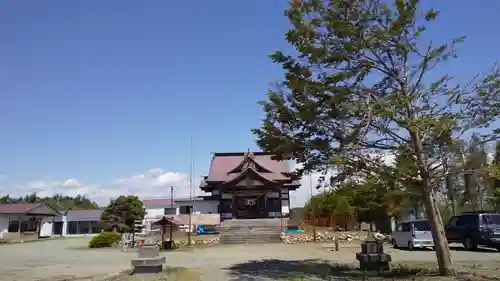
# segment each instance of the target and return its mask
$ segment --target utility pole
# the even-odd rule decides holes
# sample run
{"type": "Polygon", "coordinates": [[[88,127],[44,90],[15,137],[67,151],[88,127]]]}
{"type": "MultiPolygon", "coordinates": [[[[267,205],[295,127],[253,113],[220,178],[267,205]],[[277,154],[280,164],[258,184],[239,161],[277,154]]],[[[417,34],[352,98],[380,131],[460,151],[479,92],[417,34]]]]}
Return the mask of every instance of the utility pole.
{"type": "Polygon", "coordinates": [[[313,183],[312,178],[312,174],[309,174],[310,193],[310,198],[311,210],[313,221],[313,226],[312,224],[313,230],[313,238],[314,242],[317,242],[316,231],[316,210],[315,205],[314,203],[313,205],[311,200],[313,196],[313,190],[312,185],[313,183]]]}
{"type": "Polygon", "coordinates": [[[191,202],[192,203],[188,217],[188,245],[192,245],[192,214],[194,210],[193,186],[193,135],[191,135],[190,138],[190,153],[189,151],[190,159],[190,167],[189,186],[189,190],[191,202]]]}
{"type": "Polygon", "coordinates": [[[312,178],[312,176],[310,173],[309,178],[310,189],[309,192],[309,198],[312,198],[313,194],[312,178]]]}
{"type": "MultiPolygon", "coordinates": [[[[169,231],[171,247],[173,247],[172,242],[173,244],[173,222],[172,224],[173,218],[170,224],[170,227],[169,231]]],[[[174,188],[175,187],[171,186],[170,190],[171,192],[170,207],[171,211],[173,209],[174,195],[174,188]]]]}
{"type": "Polygon", "coordinates": [[[192,202],[193,210],[191,211],[195,212],[196,210],[196,201],[197,203],[196,196],[196,187],[194,186],[195,170],[196,162],[195,164],[194,151],[194,135],[192,135],[191,138],[191,177],[190,184],[191,184],[190,188],[192,191],[192,195],[193,199],[192,202]]]}

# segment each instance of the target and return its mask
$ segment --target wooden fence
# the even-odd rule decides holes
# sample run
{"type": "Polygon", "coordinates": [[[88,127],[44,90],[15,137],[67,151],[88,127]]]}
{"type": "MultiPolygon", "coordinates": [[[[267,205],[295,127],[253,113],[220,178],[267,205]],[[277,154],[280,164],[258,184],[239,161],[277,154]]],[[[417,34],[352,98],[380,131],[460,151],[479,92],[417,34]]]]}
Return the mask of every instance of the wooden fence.
{"type": "Polygon", "coordinates": [[[335,228],[339,227],[345,230],[355,230],[359,228],[359,223],[358,223],[356,214],[347,214],[345,215],[324,215],[316,216],[315,220],[310,214],[306,219],[307,224],[312,225],[315,223],[317,227],[328,227],[335,228]]]}

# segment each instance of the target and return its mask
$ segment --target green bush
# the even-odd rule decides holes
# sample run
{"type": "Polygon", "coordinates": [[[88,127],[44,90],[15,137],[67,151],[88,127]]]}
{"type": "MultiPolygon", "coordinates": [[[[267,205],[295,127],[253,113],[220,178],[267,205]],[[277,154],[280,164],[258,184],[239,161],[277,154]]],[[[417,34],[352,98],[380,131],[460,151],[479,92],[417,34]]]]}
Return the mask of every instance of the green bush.
{"type": "Polygon", "coordinates": [[[89,244],[89,248],[97,248],[110,247],[115,243],[119,242],[121,239],[121,234],[116,232],[103,232],[96,236],[95,236],[90,240],[89,244]]]}

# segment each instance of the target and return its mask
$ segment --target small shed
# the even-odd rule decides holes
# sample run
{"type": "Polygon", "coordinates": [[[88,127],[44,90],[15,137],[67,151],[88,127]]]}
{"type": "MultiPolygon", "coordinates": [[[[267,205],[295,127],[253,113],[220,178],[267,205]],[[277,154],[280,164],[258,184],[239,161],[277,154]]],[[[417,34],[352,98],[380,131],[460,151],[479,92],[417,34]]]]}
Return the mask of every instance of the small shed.
{"type": "Polygon", "coordinates": [[[157,221],[153,223],[153,226],[161,226],[162,231],[161,232],[161,238],[162,248],[166,249],[170,249],[172,248],[173,238],[173,229],[178,226],[182,224],[182,221],[178,220],[179,219],[175,216],[163,216],[162,218],[157,221]],[[169,234],[169,240],[165,242],[165,234],[167,230],[168,228],[169,234]]]}

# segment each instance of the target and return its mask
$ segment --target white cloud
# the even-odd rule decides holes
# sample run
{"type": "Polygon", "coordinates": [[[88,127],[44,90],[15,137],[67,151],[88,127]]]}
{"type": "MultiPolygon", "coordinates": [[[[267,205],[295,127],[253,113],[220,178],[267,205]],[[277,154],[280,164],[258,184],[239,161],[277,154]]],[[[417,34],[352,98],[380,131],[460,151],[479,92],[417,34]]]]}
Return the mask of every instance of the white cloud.
{"type": "MultiPolygon", "coordinates": [[[[108,203],[110,198],[115,198],[120,195],[134,195],[138,196],[142,199],[159,198],[165,198],[170,197],[170,186],[174,186],[174,198],[186,198],[190,196],[189,183],[189,176],[185,174],[177,172],[166,172],[159,168],[155,168],[143,173],[117,179],[104,183],[85,183],[73,178],[57,181],[38,181],[22,183],[11,182],[8,177],[0,177],[0,195],[8,194],[12,197],[23,196],[35,192],[42,197],[47,196],[51,196],[57,193],[70,196],[83,195],[95,201],[100,205],[104,205],[108,203]]],[[[196,177],[193,184],[195,192],[193,195],[206,195],[198,188],[200,180],[196,177]]]]}
{"type": "Polygon", "coordinates": [[[302,207],[312,195],[315,195],[324,190],[322,189],[316,189],[317,184],[321,173],[313,173],[310,175],[305,175],[301,180],[301,186],[296,190],[290,192],[290,203],[291,207],[302,207]]]}
{"type": "MultiPolygon", "coordinates": [[[[190,196],[189,185],[189,176],[183,173],[177,172],[167,172],[157,167],[146,172],[129,176],[125,176],[103,183],[88,183],[72,178],[59,181],[37,181],[22,183],[11,182],[7,176],[0,176],[0,195],[7,194],[13,197],[23,196],[35,192],[41,197],[53,195],[57,193],[70,196],[83,195],[95,201],[100,205],[104,205],[108,203],[110,198],[115,198],[120,195],[136,195],[143,199],[158,198],[166,198],[170,197],[170,186],[174,186],[174,197],[179,198],[186,198],[190,196]]],[[[313,173],[310,175],[305,175],[301,180],[301,187],[290,193],[291,207],[302,207],[311,196],[322,192],[324,188],[316,189],[321,173],[313,173]]],[[[195,177],[193,185],[194,195],[207,195],[198,188],[200,179],[195,177]]],[[[393,162],[394,156],[387,156],[385,160],[388,163],[393,162]]],[[[300,165],[294,164],[293,167],[296,168],[300,165]]],[[[331,173],[324,177],[328,179],[331,173]]]]}
{"type": "MultiPolygon", "coordinates": [[[[317,189],[318,182],[322,174],[320,173],[311,173],[310,175],[306,175],[300,180],[301,186],[296,190],[290,192],[290,203],[291,207],[300,207],[304,206],[307,201],[310,197],[319,193],[323,191],[323,188],[317,189]]],[[[291,166],[295,169],[300,168],[302,164],[293,163],[291,166]]],[[[325,176],[326,180],[330,178],[330,173],[325,176]]]]}
{"type": "MultiPolygon", "coordinates": [[[[319,178],[322,176],[321,173],[314,173],[304,176],[301,180],[301,187],[296,190],[290,193],[290,203],[292,207],[302,207],[312,195],[315,195],[323,191],[323,187],[317,190],[318,182],[319,178]]],[[[382,161],[387,165],[394,165],[395,155],[391,154],[384,154],[382,157],[382,161]]],[[[334,169],[325,175],[325,180],[328,181],[331,175],[335,174],[334,169]]],[[[301,167],[301,164],[296,164],[296,163],[291,166],[295,169],[301,167]]]]}
{"type": "MultiPolygon", "coordinates": [[[[86,183],[77,179],[72,178],[58,181],[36,181],[21,183],[11,182],[7,176],[0,177],[0,196],[8,194],[12,197],[17,197],[22,196],[36,192],[40,197],[51,196],[57,193],[69,196],[84,195],[102,205],[108,204],[110,198],[115,198],[120,195],[126,195],[130,194],[139,196],[141,199],[160,198],[166,198],[170,197],[170,186],[174,186],[174,198],[186,198],[190,196],[189,185],[189,176],[185,174],[177,172],[167,172],[155,167],[146,172],[125,177],[125,176],[103,183],[86,183]]],[[[303,206],[310,196],[311,187],[311,181],[313,195],[319,193],[316,187],[320,174],[316,173],[309,176],[305,176],[301,181],[302,186],[298,189],[290,194],[292,207],[296,207],[303,206]]],[[[198,188],[200,179],[195,178],[193,183],[195,196],[207,195],[198,188]]]]}

